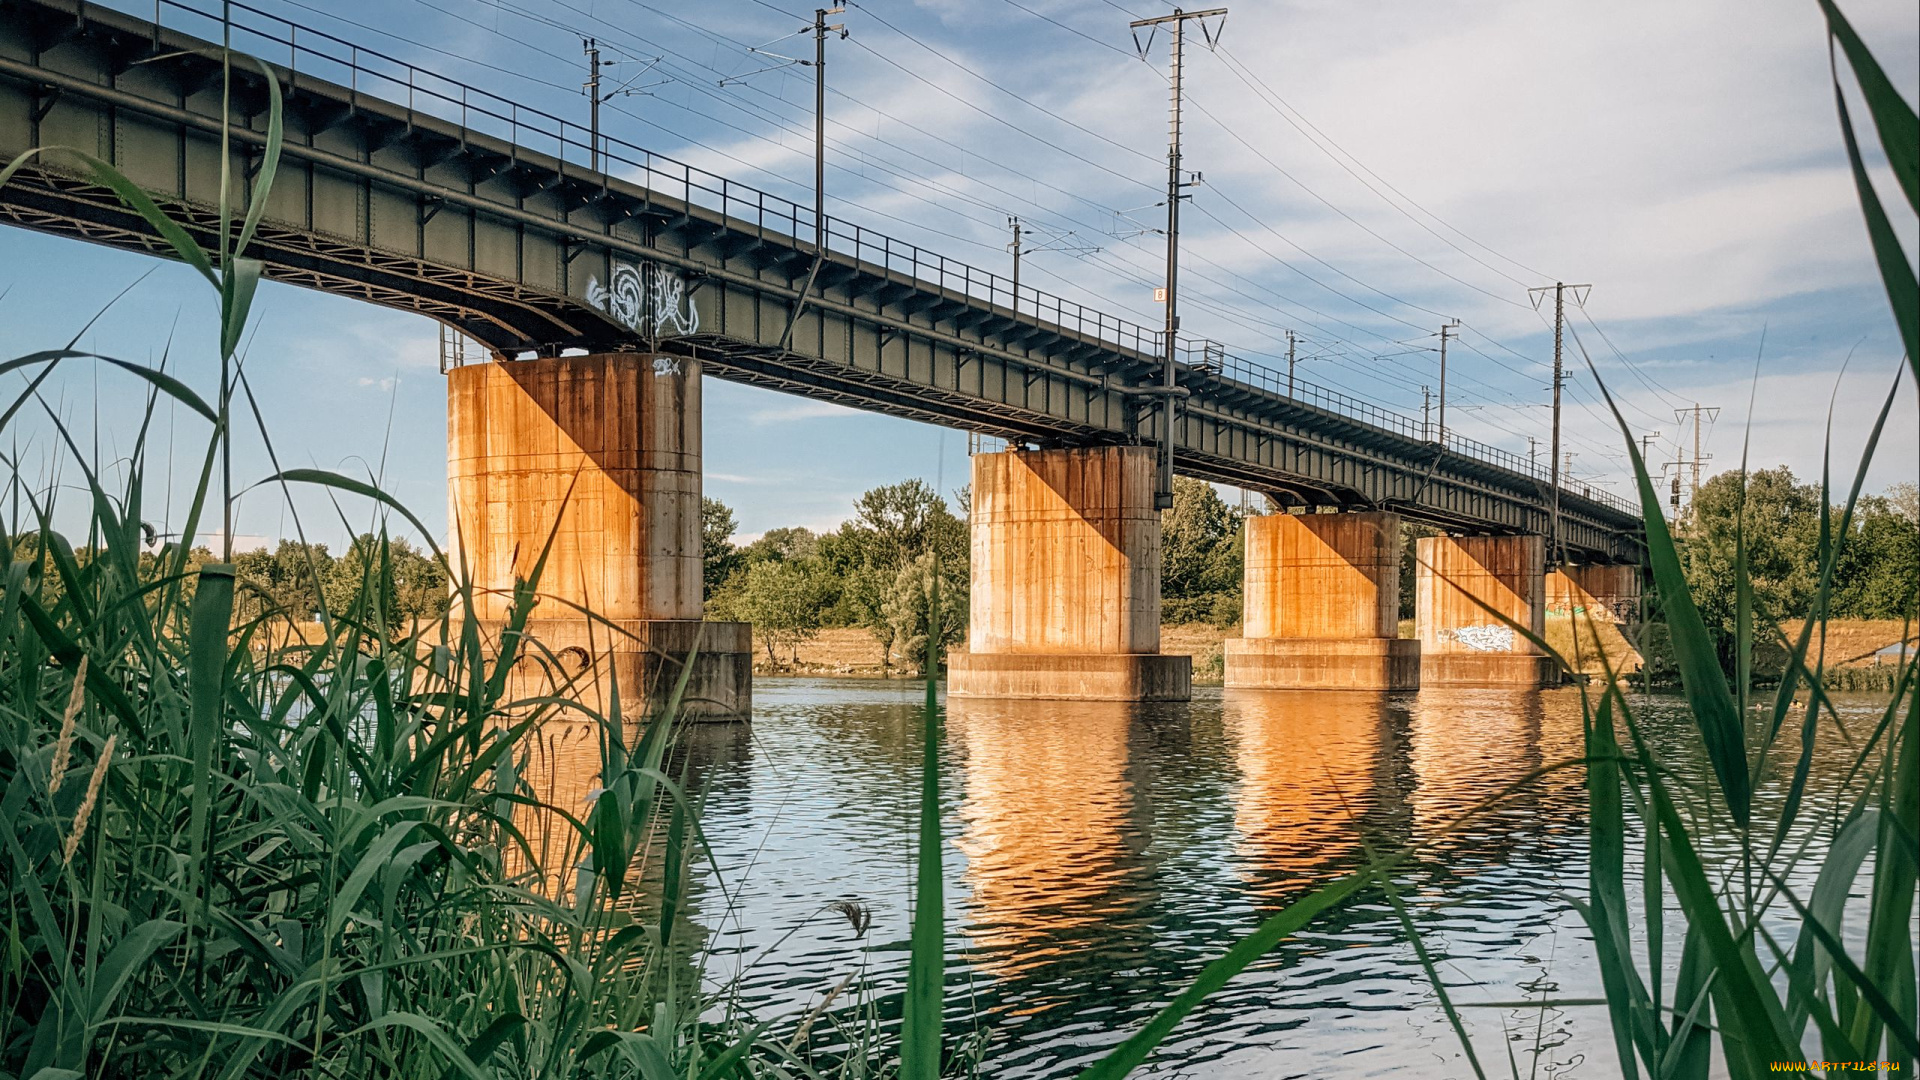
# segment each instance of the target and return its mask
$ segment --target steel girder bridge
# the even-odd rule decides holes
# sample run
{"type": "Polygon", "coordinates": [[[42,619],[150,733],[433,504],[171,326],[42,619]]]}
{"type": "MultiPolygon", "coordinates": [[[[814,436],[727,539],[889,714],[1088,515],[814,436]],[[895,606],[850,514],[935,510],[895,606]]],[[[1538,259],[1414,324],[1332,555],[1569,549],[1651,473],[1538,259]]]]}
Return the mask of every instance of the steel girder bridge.
{"type": "MultiPolygon", "coordinates": [[[[481,342],[500,360],[572,349],[659,351],[695,358],[716,377],[1045,447],[1158,441],[1161,434],[1161,333],[834,218],[823,223],[826,251],[816,250],[812,209],[604,136],[597,148],[585,127],[234,2],[232,24],[183,0],[157,0],[153,22],[74,0],[0,0],[0,159],[37,147],[74,147],[113,162],[209,248],[216,242],[223,128],[235,176],[251,176],[262,160],[270,97],[264,74],[236,62],[224,121],[219,40],[266,62],[283,91],[285,139],[279,168],[253,248],[269,278],[418,312],[481,342]]],[[[1554,515],[1548,474],[1521,457],[1449,433],[1442,441],[1413,419],[1237,358],[1211,342],[1180,342],[1174,439],[1179,473],[1269,493],[1287,504],[1386,509],[1454,531],[1551,534],[1554,515]]],[[[58,152],[39,156],[0,191],[0,221],[158,255],[170,250],[140,217],[58,152]]],[[[1643,544],[1637,510],[1606,493],[1566,489],[1559,496],[1560,541],[1574,561],[1635,561],[1643,544]]]]}

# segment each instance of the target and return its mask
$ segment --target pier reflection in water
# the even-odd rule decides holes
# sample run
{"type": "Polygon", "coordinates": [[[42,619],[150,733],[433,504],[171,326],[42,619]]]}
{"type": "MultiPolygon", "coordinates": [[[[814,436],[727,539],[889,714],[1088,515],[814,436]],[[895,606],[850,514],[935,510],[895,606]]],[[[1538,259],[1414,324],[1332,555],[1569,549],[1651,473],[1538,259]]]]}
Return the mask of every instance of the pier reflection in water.
{"type": "MultiPolygon", "coordinates": [[[[1579,756],[1582,719],[1577,695],[1458,691],[1380,696],[1199,689],[1191,705],[953,701],[947,717],[942,773],[949,917],[949,1025],[989,1032],[988,1077],[1068,1077],[1141,1022],[1265,916],[1362,864],[1365,846],[1421,845],[1396,880],[1459,1001],[1595,996],[1600,990],[1585,929],[1560,897],[1585,891],[1584,787],[1577,768],[1549,773],[1462,825],[1460,815],[1548,764],[1579,756]]],[[[762,679],[751,733],[702,738],[681,752],[703,779],[706,831],[721,872],[699,868],[693,918],[716,951],[707,975],[765,1018],[799,1015],[850,974],[861,973],[892,1017],[904,971],[919,773],[921,687],[906,683],[762,679]],[[863,939],[825,906],[844,899],[872,907],[874,926],[863,939]]],[[[1398,921],[1376,891],[1327,915],[1274,949],[1182,1025],[1155,1061],[1153,1075],[1205,1078],[1344,1074],[1451,1079],[1469,1072],[1398,921]]],[[[1467,1009],[1482,1055],[1501,1061],[1512,1046],[1524,1072],[1542,1077],[1617,1077],[1604,1014],[1467,1009]]],[[[1645,719],[1660,742],[1684,746],[1685,719],[1669,704],[1654,704],[1645,719]]],[[[1701,764],[1681,752],[1675,767],[1704,775],[1701,764]]]]}

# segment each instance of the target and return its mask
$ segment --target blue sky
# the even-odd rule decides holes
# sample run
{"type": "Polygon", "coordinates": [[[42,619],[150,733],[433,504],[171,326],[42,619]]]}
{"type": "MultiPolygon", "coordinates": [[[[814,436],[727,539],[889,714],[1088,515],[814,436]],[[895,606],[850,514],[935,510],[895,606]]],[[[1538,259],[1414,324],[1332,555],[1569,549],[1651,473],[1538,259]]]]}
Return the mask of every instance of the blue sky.
{"type": "MultiPolygon", "coordinates": [[[[1670,461],[1693,434],[1672,413],[1697,401],[1723,410],[1705,435],[1713,471],[1736,464],[1750,424],[1753,462],[1818,475],[1827,401],[1835,399],[1836,460],[1850,464],[1900,358],[1839,144],[1820,18],[1813,2],[1565,5],[1401,2],[1361,6],[1328,2],[1235,4],[1218,51],[1189,50],[1186,162],[1206,175],[1183,222],[1183,328],[1255,357],[1283,355],[1289,328],[1305,340],[1303,377],[1418,415],[1422,385],[1435,385],[1433,333],[1444,317],[1466,325],[1449,357],[1450,427],[1519,452],[1546,438],[1549,329],[1524,289],[1558,279],[1595,285],[1572,324],[1638,433],[1661,431],[1654,457],[1670,461]]],[[[1158,187],[1164,183],[1165,40],[1145,63],[1134,57],[1128,17],[1166,10],[1139,0],[926,0],[853,6],[841,17],[851,37],[830,43],[828,212],[994,270],[1005,270],[1008,214],[1039,230],[1022,279],[1147,324],[1156,321],[1158,187]]],[[[608,103],[608,133],[802,202],[811,199],[811,71],[778,60],[812,46],[792,34],[810,14],[769,0],[670,5],[621,0],[392,0],[382,3],[251,0],[257,7],[558,114],[585,120],[580,36],[591,33],[641,92],[608,103]]],[[[269,284],[261,290],[246,368],[280,462],[376,474],[436,531],[445,529],[445,397],[432,322],[346,300],[269,284]]],[[[706,388],[706,490],[735,507],[745,534],[790,523],[830,528],[862,489],[918,475],[951,490],[966,481],[966,436],[710,380],[706,388]]],[[[190,271],[133,255],[0,227],[0,316],[14,353],[63,343],[124,287],[133,286],[82,339],[97,350],[141,361],[173,340],[170,368],[211,391],[213,299],[190,271]]],[[[84,452],[123,453],[139,422],[141,383],[75,366],[45,388],[84,452]]],[[[1566,420],[1575,478],[1618,488],[1625,460],[1576,350],[1566,420]]],[[[1916,97],[1916,21],[1910,1],[1875,0],[1846,5],[1900,85],[1916,97]]],[[[44,415],[23,415],[10,430],[33,483],[78,479],[44,415]]],[[[1910,382],[1869,482],[1874,489],[1914,477],[1920,451],[1910,382]]],[[[275,490],[252,490],[241,502],[234,533],[242,544],[294,533],[294,516],[275,490]]],[[[371,511],[303,495],[294,505],[309,536],[335,541],[371,511]]],[[[186,489],[206,444],[203,426],[163,413],[176,490],[186,489]]],[[[236,443],[235,480],[246,483],[272,471],[263,442],[251,431],[236,443]]],[[[147,516],[177,527],[185,509],[154,493],[147,516]]],[[[1915,221],[1896,219],[1912,249],[1915,221]]]]}

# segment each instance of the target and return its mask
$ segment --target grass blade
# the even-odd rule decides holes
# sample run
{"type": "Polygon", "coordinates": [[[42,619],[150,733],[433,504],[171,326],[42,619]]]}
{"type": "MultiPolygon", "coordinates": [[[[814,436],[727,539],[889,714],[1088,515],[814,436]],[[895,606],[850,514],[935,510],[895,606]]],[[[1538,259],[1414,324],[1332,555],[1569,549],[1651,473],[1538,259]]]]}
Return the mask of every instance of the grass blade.
{"type": "Polygon", "coordinates": [[[908,980],[903,1018],[901,1072],[905,1080],[938,1080],[941,1067],[942,1021],[945,969],[944,940],[944,890],[939,785],[939,742],[941,735],[937,696],[937,655],[940,620],[937,569],[930,579],[932,628],[927,641],[925,698],[922,716],[923,755],[908,980]]]}

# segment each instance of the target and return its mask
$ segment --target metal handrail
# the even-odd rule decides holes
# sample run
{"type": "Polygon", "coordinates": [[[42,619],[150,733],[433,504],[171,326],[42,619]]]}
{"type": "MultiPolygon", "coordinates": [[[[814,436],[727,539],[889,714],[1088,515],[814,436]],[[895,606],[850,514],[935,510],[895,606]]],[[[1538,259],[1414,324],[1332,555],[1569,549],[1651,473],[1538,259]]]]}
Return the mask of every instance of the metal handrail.
{"type": "MultiPolygon", "coordinates": [[[[810,248],[814,225],[813,208],[602,133],[596,161],[591,132],[581,125],[235,0],[221,5],[236,16],[230,20],[181,0],[155,0],[154,23],[162,27],[168,9],[210,22],[216,32],[196,36],[216,40],[223,29],[284,51],[285,60],[235,39],[234,48],[280,64],[296,79],[307,75],[347,87],[351,95],[368,94],[426,116],[505,141],[515,151],[530,150],[549,156],[563,171],[575,165],[583,177],[620,178],[667,197],[751,225],[757,235],[779,237],[798,249],[810,248]],[[283,35],[239,20],[253,15],[285,29],[283,35]],[[392,97],[370,93],[369,84],[390,88],[392,97]]],[[[823,224],[827,250],[942,292],[1028,317],[1053,330],[1153,358],[1162,356],[1162,331],[1112,315],[853,223],[828,216],[823,224]]],[[[1206,370],[1317,408],[1422,441],[1439,442],[1414,418],[1229,353],[1210,343],[1179,339],[1175,355],[1187,354],[1189,367],[1206,370]],[[1205,348],[1198,362],[1191,355],[1205,348]]],[[[1505,450],[1447,433],[1446,450],[1549,483],[1552,477],[1537,465],[1505,450]]],[[[1586,490],[1583,497],[1635,515],[1639,508],[1609,492],[1586,490]]]]}

